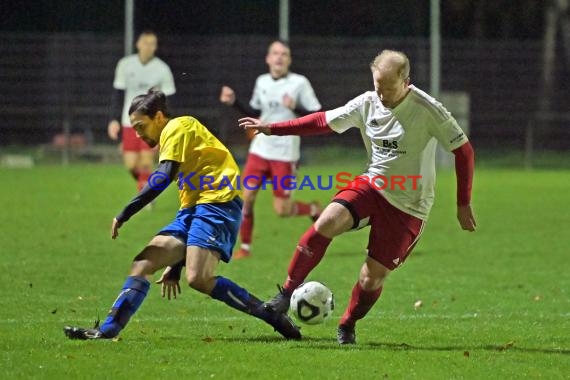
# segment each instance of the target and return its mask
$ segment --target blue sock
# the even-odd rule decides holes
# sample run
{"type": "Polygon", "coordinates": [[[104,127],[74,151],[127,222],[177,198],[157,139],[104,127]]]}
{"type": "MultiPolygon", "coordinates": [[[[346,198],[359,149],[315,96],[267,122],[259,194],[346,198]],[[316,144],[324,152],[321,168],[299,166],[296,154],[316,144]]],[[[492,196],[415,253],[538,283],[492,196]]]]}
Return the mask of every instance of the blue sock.
{"type": "Polygon", "coordinates": [[[218,276],[214,288],[210,294],[212,298],[219,300],[236,309],[243,312],[257,317],[263,319],[267,317],[266,313],[261,306],[262,302],[257,298],[249,293],[249,292],[232,281],[224,277],[218,276]]]}
{"type": "Polygon", "coordinates": [[[115,301],[107,317],[99,329],[106,337],[111,338],[117,336],[121,330],[125,327],[131,317],[138,309],[144,300],[151,284],[143,277],[139,277],[129,276],[126,280],[121,292],[115,301]]]}

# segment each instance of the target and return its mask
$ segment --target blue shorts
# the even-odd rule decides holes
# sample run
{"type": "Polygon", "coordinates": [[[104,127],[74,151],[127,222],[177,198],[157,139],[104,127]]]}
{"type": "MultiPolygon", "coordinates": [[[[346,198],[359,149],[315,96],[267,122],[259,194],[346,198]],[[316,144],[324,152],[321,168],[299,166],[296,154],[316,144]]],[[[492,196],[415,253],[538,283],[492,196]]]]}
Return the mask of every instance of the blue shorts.
{"type": "Polygon", "coordinates": [[[195,246],[219,252],[223,261],[228,263],[232,255],[232,251],[237,239],[242,217],[242,201],[239,197],[229,202],[219,203],[199,204],[189,208],[179,210],[173,222],[168,225],[161,230],[157,235],[169,235],[178,237],[186,241],[186,246],[195,246]]]}

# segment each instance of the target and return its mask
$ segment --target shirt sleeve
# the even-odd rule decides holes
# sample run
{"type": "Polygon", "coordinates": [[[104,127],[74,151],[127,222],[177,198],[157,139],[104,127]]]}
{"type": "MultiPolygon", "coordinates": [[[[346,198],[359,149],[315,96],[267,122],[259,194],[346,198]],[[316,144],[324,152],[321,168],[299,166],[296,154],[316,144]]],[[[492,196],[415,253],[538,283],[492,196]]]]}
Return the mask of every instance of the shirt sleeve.
{"type": "Polygon", "coordinates": [[[118,62],[118,63],[115,70],[115,74],[114,78],[113,87],[118,90],[125,90],[126,88],[126,63],[124,58],[118,62]]]}
{"type": "Polygon", "coordinates": [[[182,163],[184,162],[185,152],[187,145],[187,141],[189,137],[184,128],[178,126],[176,121],[172,120],[167,125],[161,134],[160,139],[160,148],[159,161],[164,161],[168,160],[182,163]]]}
{"type": "Polygon", "coordinates": [[[252,108],[257,110],[261,110],[261,102],[259,94],[259,77],[256,81],[253,92],[252,97],[249,103],[249,104],[252,108]]]}
{"type": "Polygon", "coordinates": [[[299,100],[300,106],[304,109],[311,112],[315,112],[321,109],[321,106],[309,81],[307,78],[303,78],[300,89],[299,96],[299,100]]]}
{"type": "Polygon", "coordinates": [[[121,122],[122,116],[122,110],[125,98],[125,90],[114,89],[112,94],[111,101],[109,120],[115,120],[121,122]]]}
{"type": "Polygon", "coordinates": [[[338,133],[342,133],[351,128],[355,127],[360,129],[364,128],[363,110],[365,101],[365,93],[350,101],[345,105],[341,107],[328,111],[325,113],[327,125],[334,131],[338,133]]]}
{"type": "Polygon", "coordinates": [[[166,96],[170,96],[176,94],[176,90],[172,72],[170,68],[167,64],[164,64],[165,69],[161,84],[161,90],[166,96]]]}
{"type": "Polygon", "coordinates": [[[317,112],[295,119],[289,120],[282,122],[272,123],[270,127],[272,135],[282,136],[291,135],[306,136],[324,134],[332,132],[326,122],[325,112],[317,112]]]}
{"type": "Polygon", "coordinates": [[[166,189],[170,183],[174,181],[179,167],[179,163],[168,161],[162,161],[156,171],[151,176],[155,175],[155,181],[146,183],[142,190],[138,193],[116,218],[120,222],[126,222],[135,214],[152,201],[166,189]]]}
{"type": "Polygon", "coordinates": [[[466,135],[460,127],[455,119],[445,108],[441,107],[442,110],[445,111],[442,117],[435,118],[431,129],[432,134],[447,151],[450,152],[456,149],[467,142],[468,140],[466,135]]]}
{"type": "Polygon", "coordinates": [[[474,151],[470,143],[468,141],[453,151],[455,158],[455,167],[457,182],[457,206],[466,206],[470,204],[474,169],[474,151]]]}

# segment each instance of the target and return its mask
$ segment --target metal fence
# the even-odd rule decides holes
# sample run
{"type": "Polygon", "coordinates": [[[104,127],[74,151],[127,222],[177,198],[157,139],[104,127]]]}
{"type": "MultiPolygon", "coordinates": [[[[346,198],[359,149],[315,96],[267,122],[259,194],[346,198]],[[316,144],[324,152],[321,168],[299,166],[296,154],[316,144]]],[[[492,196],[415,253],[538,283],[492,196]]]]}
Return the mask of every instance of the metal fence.
{"type": "MultiPolygon", "coordinates": [[[[111,88],[115,64],[122,55],[123,41],[120,35],[80,34],[24,34],[0,33],[0,105],[4,117],[0,127],[0,149],[16,146],[56,146],[68,151],[74,144],[91,146],[111,144],[106,135],[111,88]]],[[[442,91],[462,92],[469,96],[470,109],[469,118],[471,138],[476,147],[501,153],[506,148],[530,152],[538,150],[568,150],[570,146],[570,123],[568,113],[569,89],[564,78],[568,77],[568,65],[561,61],[555,67],[556,84],[550,100],[550,110],[537,112],[541,88],[542,46],[541,41],[495,41],[443,40],[442,45],[442,91]]],[[[214,36],[194,36],[160,35],[158,55],[172,67],[178,91],[172,102],[175,114],[191,114],[200,119],[229,145],[242,145],[247,143],[236,126],[237,113],[217,103],[221,84],[231,84],[244,101],[248,101],[257,75],[266,72],[264,57],[271,37],[248,35],[214,36]]],[[[368,65],[380,49],[391,48],[406,51],[412,63],[412,82],[425,90],[429,90],[429,40],[421,38],[349,38],[292,36],[293,71],[306,75],[312,83],[324,108],[336,107],[373,86],[368,65]]],[[[349,137],[332,137],[329,143],[359,144],[359,133],[351,133],[349,137]]],[[[305,138],[304,145],[318,144],[318,139],[305,138]]]]}

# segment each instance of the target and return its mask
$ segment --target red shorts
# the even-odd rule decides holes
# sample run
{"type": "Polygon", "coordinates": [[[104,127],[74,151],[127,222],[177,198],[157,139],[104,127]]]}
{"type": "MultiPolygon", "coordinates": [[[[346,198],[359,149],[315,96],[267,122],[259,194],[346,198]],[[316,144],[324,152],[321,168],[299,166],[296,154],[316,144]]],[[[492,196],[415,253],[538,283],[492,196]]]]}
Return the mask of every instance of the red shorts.
{"type": "Polygon", "coordinates": [[[358,229],[367,225],[371,226],[368,245],[368,256],[376,260],[389,269],[393,270],[405,261],[420,237],[424,226],[424,221],[400,210],[393,206],[375,189],[368,183],[360,181],[356,184],[353,180],[353,188],[339,191],[334,197],[332,201],[343,205],[349,210],[354,219],[354,229],[358,229]]]}
{"type": "Polygon", "coordinates": [[[129,151],[132,152],[151,151],[154,149],[144,142],[141,138],[137,136],[136,131],[131,127],[122,127],[122,151],[125,152],[129,151]]]}
{"type": "Polygon", "coordinates": [[[247,188],[257,188],[264,189],[264,179],[267,181],[272,181],[273,193],[275,197],[287,199],[291,197],[293,186],[292,182],[296,174],[297,162],[288,162],[272,160],[267,160],[255,154],[249,153],[247,157],[242,179],[247,182],[247,188]]]}

